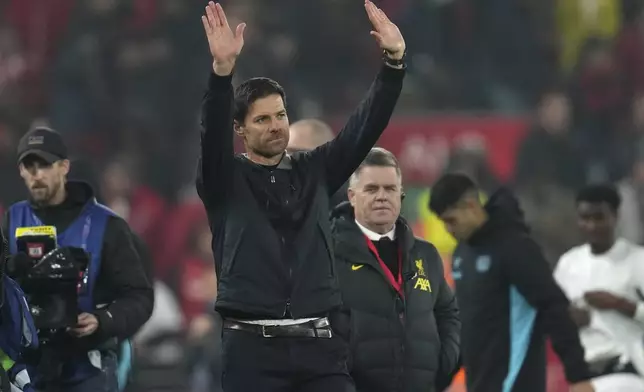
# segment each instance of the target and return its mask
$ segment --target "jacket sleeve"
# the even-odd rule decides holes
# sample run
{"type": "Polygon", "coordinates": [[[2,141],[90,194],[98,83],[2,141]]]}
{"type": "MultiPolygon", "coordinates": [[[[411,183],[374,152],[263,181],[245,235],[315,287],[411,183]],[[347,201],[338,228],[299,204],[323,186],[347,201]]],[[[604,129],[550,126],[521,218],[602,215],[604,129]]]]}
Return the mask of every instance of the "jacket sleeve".
{"type": "Polygon", "coordinates": [[[104,341],[110,338],[126,339],[132,337],[149,318],[152,312],[154,303],[154,294],[152,285],[147,277],[141,257],[147,257],[146,253],[140,254],[137,250],[130,228],[122,218],[112,217],[108,222],[104,240],[101,269],[99,279],[105,279],[107,285],[109,285],[113,300],[106,308],[98,309],[95,313],[99,322],[99,329],[91,337],[100,341],[104,341]]]}
{"type": "Polygon", "coordinates": [[[208,88],[202,101],[201,116],[201,150],[198,165],[196,185],[199,196],[207,207],[214,208],[222,205],[225,201],[230,188],[228,185],[232,178],[232,172],[234,165],[233,127],[233,106],[234,96],[232,82],[232,75],[226,76],[219,76],[213,73],[209,77],[208,88]]]}
{"type": "Polygon", "coordinates": [[[329,195],[333,194],[344,184],[374,146],[388,124],[395,107],[402,88],[405,69],[397,69],[384,65],[370,88],[366,97],[355,110],[336,138],[312,151],[311,155],[313,160],[322,159],[329,195]]]}
{"type": "Polygon", "coordinates": [[[569,315],[569,302],[565,295],[555,281],[549,266],[536,242],[527,235],[515,237],[506,242],[502,259],[504,270],[510,283],[535,311],[539,321],[550,338],[554,349],[563,364],[567,380],[571,383],[587,380],[591,378],[587,364],[584,358],[584,351],[578,335],[578,330],[569,315]]]}
{"type": "Polygon", "coordinates": [[[456,299],[444,276],[444,270],[441,258],[436,249],[432,247],[433,256],[440,269],[440,276],[436,276],[438,284],[434,286],[438,293],[434,308],[434,312],[441,344],[439,367],[439,371],[436,378],[436,387],[438,391],[443,391],[450,385],[453,377],[459,369],[461,321],[459,316],[459,312],[456,299]]]}

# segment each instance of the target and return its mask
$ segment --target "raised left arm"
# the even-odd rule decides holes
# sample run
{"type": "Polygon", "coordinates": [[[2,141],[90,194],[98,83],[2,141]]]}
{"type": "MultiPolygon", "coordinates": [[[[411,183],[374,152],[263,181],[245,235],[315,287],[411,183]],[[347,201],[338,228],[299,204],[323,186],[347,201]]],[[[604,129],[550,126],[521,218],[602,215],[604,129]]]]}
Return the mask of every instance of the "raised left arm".
{"type": "Polygon", "coordinates": [[[334,193],[342,186],[361,163],[387,126],[395,107],[402,88],[402,84],[405,73],[404,56],[406,47],[404,39],[397,26],[389,20],[387,16],[371,2],[367,0],[365,4],[365,8],[373,27],[371,32],[384,54],[384,63],[381,70],[369,90],[366,97],[355,110],[337,137],[333,140],[319,147],[311,152],[313,159],[321,159],[327,181],[327,187],[330,195],[334,193]]]}

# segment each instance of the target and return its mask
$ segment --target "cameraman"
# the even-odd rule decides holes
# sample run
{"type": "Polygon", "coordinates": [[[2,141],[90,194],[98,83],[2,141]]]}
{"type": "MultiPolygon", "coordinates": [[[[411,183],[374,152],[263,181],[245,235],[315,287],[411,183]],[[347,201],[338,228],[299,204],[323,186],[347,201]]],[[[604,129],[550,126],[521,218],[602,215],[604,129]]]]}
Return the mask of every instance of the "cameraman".
{"type": "Polygon", "coordinates": [[[85,294],[79,294],[79,314],[76,327],[68,328],[64,349],[54,353],[54,360],[41,356],[37,374],[31,374],[38,390],[49,391],[83,392],[88,391],[117,391],[116,356],[117,342],[132,337],[150,316],[153,308],[153,288],[144,271],[141,259],[133,243],[132,234],[126,222],[106,207],[97,203],[90,185],[80,182],[66,180],[70,167],[66,146],[59,133],[47,128],[36,128],[24,135],[18,146],[18,161],[20,173],[29,191],[30,199],[12,205],[5,216],[4,227],[8,228],[9,242],[12,255],[17,253],[15,233],[17,228],[48,225],[56,228],[58,246],[83,248],[90,257],[85,294]],[[46,381],[43,376],[45,372],[48,376],[46,381]]]}

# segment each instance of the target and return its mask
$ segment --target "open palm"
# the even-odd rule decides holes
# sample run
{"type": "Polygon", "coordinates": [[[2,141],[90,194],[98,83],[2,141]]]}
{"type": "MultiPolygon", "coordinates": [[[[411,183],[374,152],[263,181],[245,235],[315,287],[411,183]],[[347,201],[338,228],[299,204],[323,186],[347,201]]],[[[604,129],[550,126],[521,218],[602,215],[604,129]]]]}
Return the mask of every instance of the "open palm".
{"type": "Polygon", "coordinates": [[[371,34],[376,40],[380,47],[391,54],[396,58],[401,57],[405,50],[405,42],[403,37],[397,26],[387,17],[385,13],[369,0],[365,0],[365,8],[369,19],[373,28],[371,34]]]}
{"type": "Polygon", "coordinates": [[[202,16],[202,20],[208,41],[210,51],[215,63],[228,64],[233,64],[240,53],[244,44],[243,34],[246,24],[242,23],[237,26],[235,32],[232,31],[229,25],[224,11],[220,4],[211,2],[206,7],[206,15],[202,16]]]}

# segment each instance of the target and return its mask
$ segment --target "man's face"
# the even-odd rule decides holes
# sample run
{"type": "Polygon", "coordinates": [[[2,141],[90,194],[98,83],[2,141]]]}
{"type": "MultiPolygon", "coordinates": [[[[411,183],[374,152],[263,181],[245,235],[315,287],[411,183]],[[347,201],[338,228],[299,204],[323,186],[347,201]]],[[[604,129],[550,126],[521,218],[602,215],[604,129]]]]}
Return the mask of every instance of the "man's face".
{"type": "Polygon", "coordinates": [[[581,202],[577,205],[578,223],[580,229],[590,244],[605,245],[609,243],[613,240],[616,223],[616,214],[607,203],[597,203],[581,202]]]}
{"type": "Polygon", "coordinates": [[[401,207],[402,185],[400,176],[395,167],[367,166],[362,168],[355,182],[350,185],[349,192],[349,200],[354,209],[356,219],[362,224],[368,227],[381,227],[388,230],[395,222],[399,216],[401,207]]]}
{"type": "Polygon", "coordinates": [[[31,155],[23,159],[19,166],[20,174],[24,181],[34,202],[38,204],[47,205],[61,190],[64,186],[64,180],[69,170],[70,165],[68,160],[61,160],[54,163],[50,164],[35,156],[31,155]]]}
{"type": "Polygon", "coordinates": [[[570,104],[568,98],[562,94],[552,94],[544,99],[540,108],[540,120],[543,127],[549,132],[555,134],[559,134],[565,132],[569,124],[570,116],[570,104]]]}
{"type": "Polygon", "coordinates": [[[463,241],[468,239],[477,229],[480,221],[476,210],[481,208],[479,204],[469,198],[461,201],[453,207],[448,209],[438,217],[444,222],[447,231],[458,241],[463,241]]]}
{"type": "Polygon", "coordinates": [[[289,139],[289,123],[286,111],[282,97],[278,94],[272,95],[258,99],[250,106],[246,117],[243,124],[236,124],[235,127],[238,133],[244,138],[246,146],[249,150],[258,155],[267,158],[271,158],[283,153],[288,145],[289,139]]]}

